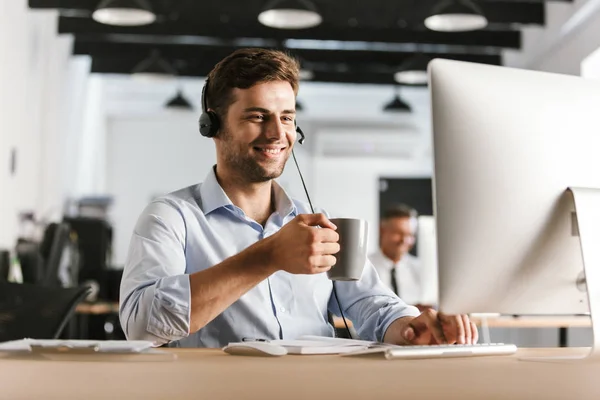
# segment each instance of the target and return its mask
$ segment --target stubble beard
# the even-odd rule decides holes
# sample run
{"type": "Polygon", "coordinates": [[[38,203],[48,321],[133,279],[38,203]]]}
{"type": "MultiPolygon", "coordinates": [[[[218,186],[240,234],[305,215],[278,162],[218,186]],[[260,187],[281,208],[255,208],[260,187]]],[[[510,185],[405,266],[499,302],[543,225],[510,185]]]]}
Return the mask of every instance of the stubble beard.
{"type": "Polygon", "coordinates": [[[289,158],[289,152],[282,162],[273,160],[272,162],[266,161],[272,167],[266,168],[257,161],[252,155],[244,151],[232,138],[232,136],[225,128],[219,132],[220,138],[222,140],[223,158],[229,169],[232,171],[242,180],[249,183],[259,183],[266,182],[279,177],[283,172],[286,163],[289,158]]]}

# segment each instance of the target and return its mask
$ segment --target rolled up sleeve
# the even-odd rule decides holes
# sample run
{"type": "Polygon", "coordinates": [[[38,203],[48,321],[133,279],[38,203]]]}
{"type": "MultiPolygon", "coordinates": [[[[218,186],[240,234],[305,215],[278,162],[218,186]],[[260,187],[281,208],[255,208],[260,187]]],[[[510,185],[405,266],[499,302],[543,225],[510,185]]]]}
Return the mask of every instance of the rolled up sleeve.
{"type": "Polygon", "coordinates": [[[120,294],[120,308],[119,313],[121,325],[128,340],[149,340],[159,345],[184,338],[189,335],[190,311],[190,282],[186,270],[185,243],[185,224],[182,216],[178,210],[168,203],[154,202],[147,207],[139,218],[132,236],[121,283],[120,294]]]}

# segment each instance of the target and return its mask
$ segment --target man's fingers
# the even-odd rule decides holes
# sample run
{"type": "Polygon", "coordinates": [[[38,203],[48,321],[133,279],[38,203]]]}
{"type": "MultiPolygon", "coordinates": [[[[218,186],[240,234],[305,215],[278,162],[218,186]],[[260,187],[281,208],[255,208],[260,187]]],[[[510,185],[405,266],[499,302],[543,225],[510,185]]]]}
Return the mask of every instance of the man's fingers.
{"type": "Polygon", "coordinates": [[[331,255],[318,255],[316,256],[312,256],[309,260],[313,269],[313,273],[317,273],[324,272],[325,267],[327,271],[333,266],[334,266],[337,260],[336,260],[335,256],[331,255]]]}
{"type": "Polygon", "coordinates": [[[325,228],[321,228],[323,229],[315,229],[315,237],[318,242],[329,243],[337,243],[339,240],[339,234],[335,231],[331,229],[325,228]]]}
{"type": "Polygon", "coordinates": [[[479,336],[478,333],[478,329],[475,323],[471,321],[470,323],[472,334],[472,343],[474,344],[478,343],[479,336]]]}
{"type": "Polygon", "coordinates": [[[456,343],[461,344],[465,344],[465,332],[463,323],[461,315],[447,315],[442,313],[438,313],[438,318],[443,328],[443,331],[448,344],[454,344],[456,343]]]}
{"type": "Polygon", "coordinates": [[[463,326],[463,327],[465,334],[465,344],[471,344],[473,343],[472,338],[472,331],[471,324],[469,318],[466,314],[462,314],[464,315],[461,315],[463,326]]]}
{"type": "Polygon", "coordinates": [[[433,336],[435,340],[438,344],[444,344],[448,343],[447,339],[444,334],[441,322],[438,318],[438,314],[435,310],[431,309],[426,309],[421,315],[424,319],[424,321],[433,336]]]}
{"type": "Polygon", "coordinates": [[[328,228],[334,230],[338,229],[325,215],[321,213],[315,214],[302,214],[297,217],[308,226],[319,226],[324,228],[328,228]]]}
{"type": "Polygon", "coordinates": [[[409,343],[416,344],[473,344],[478,342],[479,337],[476,325],[471,321],[467,315],[447,315],[439,313],[432,309],[426,309],[421,315],[410,322],[402,334],[403,338],[409,343]],[[432,337],[434,341],[428,343],[432,337]]]}
{"type": "Polygon", "coordinates": [[[332,255],[338,253],[340,250],[340,245],[337,243],[322,243],[317,247],[319,248],[318,252],[322,255],[332,255]]]}

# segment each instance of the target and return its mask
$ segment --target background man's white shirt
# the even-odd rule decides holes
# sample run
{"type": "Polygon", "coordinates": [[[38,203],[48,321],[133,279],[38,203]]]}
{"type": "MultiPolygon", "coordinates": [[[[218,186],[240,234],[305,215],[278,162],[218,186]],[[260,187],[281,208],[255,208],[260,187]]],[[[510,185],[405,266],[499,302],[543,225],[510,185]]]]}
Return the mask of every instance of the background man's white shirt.
{"type": "Polygon", "coordinates": [[[381,252],[380,248],[379,250],[371,254],[369,258],[376,270],[382,283],[393,290],[391,269],[396,269],[396,286],[398,289],[398,296],[404,301],[409,304],[416,304],[420,303],[422,294],[420,269],[418,258],[410,254],[404,255],[400,261],[395,263],[381,252]]]}

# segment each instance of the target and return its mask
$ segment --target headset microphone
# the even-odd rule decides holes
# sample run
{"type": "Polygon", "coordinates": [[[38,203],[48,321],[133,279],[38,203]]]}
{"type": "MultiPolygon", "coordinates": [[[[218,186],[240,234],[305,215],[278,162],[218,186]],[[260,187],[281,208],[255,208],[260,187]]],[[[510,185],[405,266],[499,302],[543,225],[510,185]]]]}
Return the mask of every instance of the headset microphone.
{"type": "Polygon", "coordinates": [[[298,140],[299,144],[303,144],[305,140],[305,136],[303,132],[299,126],[296,126],[296,132],[300,135],[300,139],[298,140]]]}

